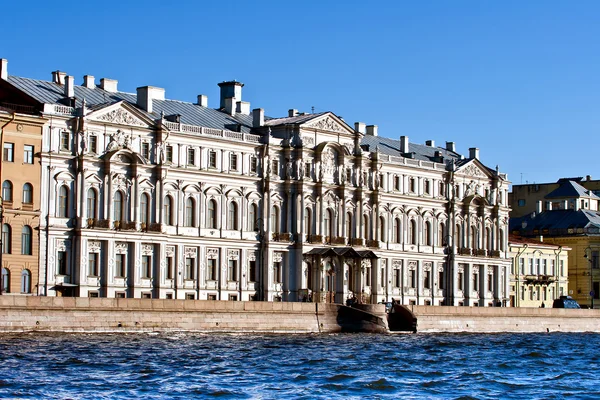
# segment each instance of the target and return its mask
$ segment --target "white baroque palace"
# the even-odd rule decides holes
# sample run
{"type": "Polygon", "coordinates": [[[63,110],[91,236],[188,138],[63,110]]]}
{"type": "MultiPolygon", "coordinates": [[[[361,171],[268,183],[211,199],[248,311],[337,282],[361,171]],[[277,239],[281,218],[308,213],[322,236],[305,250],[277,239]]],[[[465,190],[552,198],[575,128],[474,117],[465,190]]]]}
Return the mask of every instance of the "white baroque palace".
{"type": "Polygon", "coordinates": [[[138,88],[136,95],[117,91],[117,81],[103,78],[98,86],[89,75],[79,87],[73,78],[57,71],[50,82],[10,76],[5,80],[43,105],[45,124],[41,154],[41,193],[39,294],[113,297],[288,301],[342,302],[353,296],[364,302],[397,301],[403,304],[486,306],[505,305],[509,294],[510,259],[507,243],[507,176],[481,164],[477,148],[470,149],[469,158],[456,154],[453,142],[437,148],[431,140],[422,145],[411,143],[405,135],[396,140],[378,136],[377,126],[357,123],[352,128],[332,112],[305,114],[290,109],[288,117],[270,119],[241,99],[243,83],[222,82],[219,109],[208,108],[206,96],[200,95],[196,104],[164,99],[164,89],[146,86],[138,88]]]}

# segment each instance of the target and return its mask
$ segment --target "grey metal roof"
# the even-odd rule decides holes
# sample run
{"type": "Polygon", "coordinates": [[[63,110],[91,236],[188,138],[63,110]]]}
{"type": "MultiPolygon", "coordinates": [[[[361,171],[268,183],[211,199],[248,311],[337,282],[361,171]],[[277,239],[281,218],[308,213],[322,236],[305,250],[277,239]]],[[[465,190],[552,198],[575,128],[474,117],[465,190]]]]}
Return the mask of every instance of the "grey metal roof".
{"type": "MultiPolygon", "coordinates": [[[[151,118],[158,119],[163,112],[165,116],[176,115],[181,115],[181,123],[219,129],[236,130],[234,126],[239,126],[242,132],[249,133],[252,126],[252,115],[236,114],[232,116],[219,110],[200,106],[196,104],[173,100],[153,100],[153,113],[149,113],[151,118]]],[[[42,103],[55,104],[65,104],[64,86],[53,82],[13,76],[8,76],[8,82],[42,103]]],[[[119,101],[124,101],[136,105],[138,95],[124,92],[109,92],[99,87],[91,88],[75,85],[74,90],[77,107],[81,106],[84,98],[87,106],[93,109],[98,109],[119,101]]]]}
{"type": "Polygon", "coordinates": [[[526,233],[528,232],[539,231],[537,235],[542,234],[544,230],[549,231],[545,234],[561,233],[571,229],[575,230],[580,229],[590,229],[588,228],[600,229],[600,212],[588,210],[556,210],[544,211],[540,213],[534,213],[518,218],[511,218],[509,225],[511,231],[518,230],[526,233]],[[525,221],[525,227],[522,226],[525,221]]]}
{"type": "Polygon", "coordinates": [[[291,117],[273,118],[265,122],[265,126],[272,126],[288,124],[301,124],[318,117],[330,112],[320,112],[322,113],[312,114],[299,115],[291,117]]]}
{"type": "MultiPolygon", "coordinates": [[[[400,150],[400,141],[393,139],[377,136],[365,135],[361,142],[361,146],[368,145],[369,147],[369,151],[378,151],[383,154],[398,157],[404,157],[403,153],[400,150]]],[[[440,147],[434,147],[413,143],[409,143],[409,152],[415,152],[415,159],[426,161],[435,161],[435,152],[440,151],[445,160],[454,159],[456,162],[462,158],[458,153],[449,151],[440,147]]]]}
{"type": "Polygon", "coordinates": [[[587,197],[596,199],[600,199],[600,197],[596,196],[593,192],[589,190],[577,183],[569,180],[570,181],[565,181],[556,189],[545,196],[546,199],[557,198],[572,198],[587,197]]]}

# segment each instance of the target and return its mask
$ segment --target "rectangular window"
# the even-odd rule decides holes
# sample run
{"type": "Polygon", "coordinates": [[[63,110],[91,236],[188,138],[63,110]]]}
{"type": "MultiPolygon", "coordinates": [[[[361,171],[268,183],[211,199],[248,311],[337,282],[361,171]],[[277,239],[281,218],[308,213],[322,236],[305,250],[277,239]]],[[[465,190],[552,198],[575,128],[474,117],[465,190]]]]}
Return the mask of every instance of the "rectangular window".
{"type": "Polygon", "coordinates": [[[410,192],[412,193],[416,193],[416,182],[415,178],[410,178],[410,192]]]}
{"type": "Polygon", "coordinates": [[[14,162],[14,143],[4,143],[3,158],[4,161],[9,162],[14,162]]]}
{"type": "Polygon", "coordinates": [[[385,287],[386,287],[386,277],[385,268],[381,268],[380,279],[381,279],[380,284],[382,288],[385,287]]]}
{"type": "Polygon", "coordinates": [[[548,260],[544,259],[542,261],[542,272],[541,270],[540,274],[545,275],[547,275],[547,261],[548,260]]]}
{"type": "Polygon", "coordinates": [[[185,299],[188,300],[195,300],[195,294],[193,293],[186,293],[186,295],[185,299]]]}
{"type": "Polygon", "coordinates": [[[534,274],[534,261],[533,259],[529,259],[529,274],[532,275],[534,274]]]}
{"type": "Polygon", "coordinates": [[[230,154],[230,170],[235,171],[239,170],[238,169],[238,162],[237,154],[230,154]]]}
{"type": "Polygon", "coordinates": [[[273,169],[272,170],[272,174],[275,175],[279,175],[279,160],[275,159],[274,158],[272,165],[273,169]]]}
{"type": "Polygon", "coordinates": [[[430,194],[430,182],[429,180],[425,180],[424,185],[424,190],[425,194],[430,194]]]}
{"type": "Polygon", "coordinates": [[[520,266],[519,269],[519,274],[524,275],[525,273],[525,260],[524,258],[520,258],[519,261],[520,266]]]}
{"type": "Polygon", "coordinates": [[[143,142],[141,145],[141,153],[144,158],[149,159],[150,157],[149,143],[147,142],[143,142]]]}
{"type": "Polygon", "coordinates": [[[195,263],[195,259],[193,258],[186,258],[185,260],[185,264],[184,279],[189,280],[194,280],[195,278],[195,267],[194,269],[195,263]]]}
{"type": "Polygon", "coordinates": [[[34,148],[34,146],[32,145],[24,145],[24,161],[22,161],[26,164],[33,164],[34,148]]]}
{"type": "Polygon", "coordinates": [[[250,172],[255,173],[257,172],[257,158],[253,156],[251,156],[250,159],[250,172]]]}
{"type": "Polygon", "coordinates": [[[93,135],[90,135],[89,138],[89,151],[92,153],[96,154],[97,152],[97,136],[93,135]]]}
{"type": "Polygon", "coordinates": [[[115,276],[118,277],[125,277],[125,254],[117,254],[115,257],[115,276]]]}
{"type": "Polygon", "coordinates": [[[408,274],[409,287],[411,288],[415,288],[416,286],[416,276],[415,272],[417,271],[411,269],[411,270],[408,271],[409,275],[408,274]]]}
{"type": "Polygon", "coordinates": [[[168,256],[167,258],[166,256],[166,279],[173,279],[173,257],[168,256]]]}
{"type": "Polygon", "coordinates": [[[346,168],[346,183],[350,183],[352,179],[352,168],[346,168]]]}
{"type": "Polygon", "coordinates": [[[473,275],[473,291],[478,291],[479,289],[479,278],[477,273],[476,273],[474,274],[473,275]]]}
{"type": "Polygon", "coordinates": [[[115,292],[115,298],[126,298],[126,293],[124,292],[115,292]]]}
{"type": "Polygon", "coordinates": [[[60,133],[60,149],[63,150],[70,150],[70,137],[69,132],[65,131],[64,131],[60,133]]]}
{"type": "Polygon", "coordinates": [[[383,188],[384,186],[384,174],[379,174],[379,188],[383,188]]]}
{"type": "Polygon", "coordinates": [[[99,276],[98,271],[98,253],[89,253],[88,256],[88,275],[91,276],[99,276]]]}
{"type": "Polygon", "coordinates": [[[444,289],[445,285],[444,284],[444,273],[443,271],[439,271],[438,274],[438,288],[440,289],[444,289]]]}
{"type": "Polygon", "coordinates": [[[311,164],[312,163],[309,162],[305,163],[304,176],[308,178],[310,178],[311,174],[311,164]]]}
{"type": "Polygon", "coordinates": [[[142,278],[151,278],[152,274],[151,273],[151,260],[149,255],[143,255],[142,258],[142,278]]]}
{"type": "Polygon", "coordinates": [[[255,260],[251,260],[249,263],[249,281],[253,282],[257,281],[257,275],[256,262],[255,260]]]}
{"type": "Polygon", "coordinates": [[[462,291],[463,289],[463,284],[464,280],[463,273],[461,272],[459,272],[457,278],[457,286],[458,290],[462,291]]]}
{"type": "Polygon", "coordinates": [[[94,292],[88,292],[88,297],[93,298],[97,298],[99,297],[99,293],[96,291],[92,291],[94,292]]]}
{"type": "Polygon", "coordinates": [[[536,259],[536,267],[532,274],[541,274],[541,261],[538,257],[538,259],[536,259]]]}
{"type": "Polygon", "coordinates": [[[591,261],[592,267],[593,269],[597,269],[600,267],[599,264],[599,252],[597,251],[592,251],[591,256],[591,261]]]}
{"type": "Polygon", "coordinates": [[[187,154],[187,165],[191,165],[191,166],[195,165],[195,149],[191,147],[188,147],[187,154]]]}
{"type": "Polygon", "coordinates": [[[560,260],[560,276],[565,276],[564,261],[565,260],[560,260]]]}
{"type": "Polygon", "coordinates": [[[488,277],[488,281],[487,283],[488,287],[488,291],[493,291],[493,275],[489,274],[488,277]]]}
{"type": "Polygon", "coordinates": [[[171,146],[166,146],[165,157],[165,162],[170,163],[174,162],[173,161],[173,147],[171,146]]]}
{"type": "Polygon", "coordinates": [[[142,293],[141,298],[144,299],[151,299],[152,297],[151,293],[147,292],[143,292],[145,293],[142,293]]]}
{"type": "Polygon", "coordinates": [[[173,299],[173,293],[166,293],[165,298],[168,299],[173,299]]]}
{"type": "Polygon", "coordinates": [[[207,296],[207,300],[214,301],[218,300],[217,299],[217,296],[214,294],[208,294],[207,296]]]}
{"type": "Polygon", "coordinates": [[[58,275],[66,275],[68,274],[67,261],[67,253],[64,251],[59,251],[57,254],[57,271],[58,275]]]}
{"type": "Polygon", "coordinates": [[[216,267],[216,259],[208,259],[207,262],[207,280],[216,280],[217,276],[216,267]]]}
{"type": "Polygon", "coordinates": [[[400,179],[402,179],[398,176],[395,176],[394,179],[394,189],[395,191],[399,191],[400,189],[400,179]]]}
{"type": "Polygon", "coordinates": [[[238,300],[238,296],[234,294],[229,294],[228,298],[230,302],[231,301],[236,301],[238,300]]]}
{"type": "Polygon", "coordinates": [[[237,260],[229,260],[228,263],[227,280],[230,281],[237,281],[237,260]]]}
{"type": "Polygon", "coordinates": [[[216,152],[214,151],[209,151],[209,163],[208,167],[211,168],[216,168],[217,166],[216,152]]]}
{"type": "Polygon", "coordinates": [[[371,267],[366,267],[365,270],[365,286],[370,287],[371,285],[371,267]]]}
{"type": "Polygon", "coordinates": [[[273,279],[274,283],[281,283],[281,272],[282,274],[281,267],[281,262],[275,262],[273,265],[273,279]]]}
{"type": "Polygon", "coordinates": [[[396,268],[393,271],[393,284],[395,288],[399,288],[401,284],[401,278],[400,269],[396,268]]]}
{"type": "Polygon", "coordinates": [[[431,272],[429,271],[425,271],[424,274],[424,288],[426,289],[430,289],[431,287],[431,272]]]}

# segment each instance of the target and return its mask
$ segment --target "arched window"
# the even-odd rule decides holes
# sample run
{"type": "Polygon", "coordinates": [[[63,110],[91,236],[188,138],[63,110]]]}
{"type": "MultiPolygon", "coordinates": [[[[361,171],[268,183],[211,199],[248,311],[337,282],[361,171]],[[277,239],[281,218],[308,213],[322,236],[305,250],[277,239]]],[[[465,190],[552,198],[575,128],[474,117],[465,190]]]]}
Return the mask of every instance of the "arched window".
{"type": "Polygon", "coordinates": [[[492,232],[490,228],[488,227],[486,227],[486,249],[488,250],[492,250],[492,244],[493,246],[492,237],[492,232]]]}
{"type": "Polygon", "coordinates": [[[10,225],[5,223],[2,227],[2,253],[5,254],[11,254],[12,243],[11,227],[10,225]]]}
{"type": "Polygon", "coordinates": [[[195,225],[195,203],[194,198],[190,197],[186,199],[185,214],[185,226],[190,227],[196,226],[195,225]]]}
{"type": "Polygon", "coordinates": [[[90,218],[97,218],[97,194],[95,189],[90,189],[88,190],[87,197],[87,217],[90,218]]]}
{"type": "Polygon", "coordinates": [[[229,230],[237,230],[238,228],[237,217],[238,211],[237,213],[238,206],[237,208],[237,203],[233,201],[229,203],[228,210],[228,221],[227,225],[229,230]]]}
{"type": "Polygon", "coordinates": [[[366,214],[363,215],[363,220],[362,235],[365,240],[369,240],[370,238],[370,234],[369,236],[370,231],[369,222],[369,216],[366,214]]]}
{"type": "Polygon", "coordinates": [[[249,207],[248,220],[249,231],[258,231],[258,217],[257,208],[256,204],[252,203],[249,207]]]}
{"type": "Polygon", "coordinates": [[[280,215],[278,207],[274,206],[273,206],[271,210],[271,232],[274,233],[279,233],[280,227],[280,215]]]}
{"type": "Polygon", "coordinates": [[[431,246],[432,243],[431,238],[432,231],[431,233],[431,223],[430,221],[426,221],[424,225],[424,239],[425,245],[430,246],[431,246]]]}
{"type": "Polygon", "coordinates": [[[58,205],[58,217],[63,218],[67,218],[68,216],[69,189],[65,186],[64,185],[59,188],[58,205]]]}
{"type": "Polygon", "coordinates": [[[307,236],[312,234],[312,216],[310,208],[306,207],[308,208],[305,208],[304,219],[304,232],[307,236]]]}
{"type": "Polygon", "coordinates": [[[411,219],[409,223],[409,230],[408,234],[410,242],[410,244],[416,245],[418,243],[417,238],[417,227],[415,219],[411,219]]]}
{"type": "Polygon", "coordinates": [[[326,209],[325,211],[324,218],[324,236],[331,238],[332,234],[333,234],[332,225],[332,213],[330,209],[326,209]]]}
{"type": "Polygon", "coordinates": [[[1,276],[2,292],[3,293],[10,293],[10,273],[8,269],[6,268],[2,268],[1,276]]]}
{"type": "Polygon", "coordinates": [[[114,220],[117,221],[122,221],[123,219],[123,196],[121,192],[117,190],[114,195],[113,208],[114,206],[114,220]]]}
{"type": "Polygon", "coordinates": [[[346,216],[346,237],[348,238],[352,238],[353,236],[353,229],[352,231],[353,224],[352,213],[347,213],[346,216]]]}
{"type": "Polygon", "coordinates": [[[173,209],[173,201],[171,197],[170,196],[166,196],[164,200],[164,223],[168,225],[173,225],[173,217],[172,213],[173,209]]]}
{"type": "Polygon", "coordinates": [[[379,225],[378,230],[379,236],[379,240],[385,242],[386,240],[385,224],[385,220],[383,216],[380,216],[379,219],[379,225]]]}
{"type": "Polygon", "coordinates": [[[3,182],[2,187],[2,197],[3,201],[10,202],[13,200],[12,196],[13,190],[13,186],[11,182],[7,180],[3,182]]]}
{"type": "Polygon", "coordinates": [[[462,234],[461,225],[460,224],[456,224],[455,240],[457,248],[458,247],[464,247],[463,244],[463,238],[462,234]]]}
{"type": "Polygon", "coordinates": [[[23,186],[23,196],[22,203],[25,204],[32,204],[33,202],[33,186],[29,183],[25,183],[23,186]]]}
{"type": "Polygon", "coordinates": [[[216,229],[217,227],[216,209],[217,209],[216,205],[216,201],[214,199],[210,199],[208,203],[207,222],[206,220],[207,228],[212,229],[216,229]]]}
{"type": "Polygon", "coordinates": [[[30,271],[26,269],[22,271],[21,276],[21,293],[26,294],[27,294],[31,292],[31,275],[30,271]]]}
{"type": "Polygon", "coordinates": [[[144,193],[141,195],[140,202],[140,222],[143,223],[148,224],[150,219],[149,216],[149,212],[150,208],[149,205],[150,203],[148,194],[144,193]]]}
{"type": "Polygon", "coordinates": [[[24,255],[32,255],[32,231],[31,227],[27,226],[23,226],[22,230],[21,245],[21,254],[24,255]]]}
{"type": "Polygon", "coordinates": [[[394,242],[397,243],[401,243],[402,233],[401,225],[401,221],[400,218],[394,218],[393,227],[394,242]]]}
{"type": "Polygon", "coordinates": [[[445,235],[445,224],[442,222],[440,222],[438,226],[438,239],[437,237],[438,246],[442,246],[447,245],[445,235]]]}

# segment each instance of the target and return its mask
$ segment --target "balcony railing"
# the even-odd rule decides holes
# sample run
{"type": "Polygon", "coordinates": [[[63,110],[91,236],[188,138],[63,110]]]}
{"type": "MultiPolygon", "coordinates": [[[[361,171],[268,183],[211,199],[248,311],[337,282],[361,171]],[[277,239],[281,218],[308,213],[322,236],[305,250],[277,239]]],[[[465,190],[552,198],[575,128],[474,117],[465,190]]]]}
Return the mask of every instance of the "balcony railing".
{"type": "Polygon", "coordinates": [[[458,251],[459,255],[470,255],[472,254],[472,250],[469,248],[459,248],[458,251]]]}
{"type": "Polygon", "coordinates": [[[287,233],[273,233],[272,236],[273,241],[280,242],[290,242],[291,240],[291,234],[287,233]]]}
{"type": "Polygon", "coordinates": [[[367,240],[366,242],[366,246],[368,247],[379,248],[379,241],[377,240],[367,240]]]}
{"type": "Polygon", "coordinates": [[[351,240],[351,244],[354,246],[364,246],[365,244],[365,240],[362,238],[354,238],[351,240]]]}

